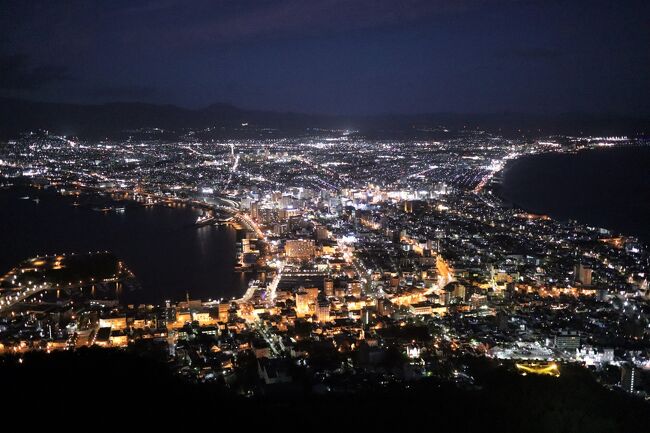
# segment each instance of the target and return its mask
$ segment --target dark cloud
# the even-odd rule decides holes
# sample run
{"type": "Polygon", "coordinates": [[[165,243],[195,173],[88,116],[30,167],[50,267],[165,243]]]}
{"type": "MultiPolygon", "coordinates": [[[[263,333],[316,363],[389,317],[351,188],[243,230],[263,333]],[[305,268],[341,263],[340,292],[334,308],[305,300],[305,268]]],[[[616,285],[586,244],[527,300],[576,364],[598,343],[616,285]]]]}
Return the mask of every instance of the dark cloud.
{"type": "Polygon", "coordinates": [[[195,16],[192,23],[174,28],[171,34],[176,43],[194,43],[199,42],[224,43],[247,40],[262,37],[267,38],[296,36],[300,37],[328,34],[406,24],[417,21],[423,21],[435,15],[466,11],[492,4],[510,2],[506,0],[402,0],[398,2],[393,0],[323,0],[317,1],[295,0],[265,1],[243,1],[234,2],[212,2],[202,10],[202,14],[195,16]]]}
{"type": "Polygon", "coordinates": [[[0,54],[0,89],[7,90],[38,90],[57,82],[65,81],[73,79],[66,67],[54,65],[46,65],[34,66],[30,65],[29,58],[21,54],[0,54]]]}
{"type": "Polygon", "coordinates": [[[516,3],[517,0],[269,0],[195,0],[190,2],[181,0],[117,0],[111,1],[67,0],[64,6],[57,2],[35,0],[28,2],[0,0],[0,4],[5,3],[6,23],[10,25],[12,20],[30,20],[29,28],[46,27],[52,29],[51,36],[58,39],[64,38],[70,43],[81,45],[107,37],[117,41],[142,45],[160,43],[184,46],[199,43],[222,44],[247,41],[258,38],[305,37],[328,34],[421,22],[438,15],[460,13],[503,4],[516,3]]]}
{"type": "Polygon", "coordinates": [[[1,93],[36,99],[100,102],[108,100],[142,100],[196,107],[227,100],[250,108],[339,113],[462,111],[582,111],[648,112],[650,49],[649,0],[610,1],[606,0],[347,0],[29,0],[0,0],[0,53],[23,53],[29,56],[2,56],[1,93]]]}

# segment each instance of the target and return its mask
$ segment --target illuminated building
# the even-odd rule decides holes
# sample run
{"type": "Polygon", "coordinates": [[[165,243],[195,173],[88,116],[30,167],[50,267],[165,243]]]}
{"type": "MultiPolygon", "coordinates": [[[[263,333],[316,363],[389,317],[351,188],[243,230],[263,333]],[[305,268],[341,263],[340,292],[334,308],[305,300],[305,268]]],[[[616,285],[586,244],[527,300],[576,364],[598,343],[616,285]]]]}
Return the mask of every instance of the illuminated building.
{"type": "Polygon", "coordinates": [[[334,296],[334,281],[330,278],[325,278],[324,281],[324,292],[325,296],[334,296]]]}
{"type": "Polygon", "coordinates": [[[287,240],[285,244],[285,253],[288,258],[303,259],[307,259],[311,258],[315,255],[315,251],[314,242],[311,240],[287,240]]]}
{"type": "Polygon", "coordinates": [[[326,322],[330,320],[330,303],[325,299],[321,299],[316,301],[315,308],[315,313],[319,322],[326,322]]]}
{"type": "Polygon", "coordinates": [[[297,292],[295,296],[296,300],[296,313],[299,317],[307,315],[312,311],[317,300],[319,292],[318,288],[302,288],[297,292]]]}
{"type": "Polygon", "coordinates": [[[349,283],[349,290],[351,295],[357,297],[361,297],[361,282],[357,280],[355,280],[349,283]]]}
{"type": "Polygon", "coordinates": [[[112,330],[109,338],[109,342],[110,346],[115,347],[126,347],[128,344],[128,338],[127,334],[124,333],[124,331],[118,331],[112,330]]]}
{"type": "Polygon", "coordinates": [[[99,323],[100,328],[110,328],[113,330],[123,330],[127,328],[127,323],[126,316],[119,317],[100,318],[99,323]]]}
{"type": "Polygon", "coordinates": [[[251,252],[251,250],[250,239],[246,238],[245,238],[241,240],[242,249],[242,253],[245,254],[251,252]]]}
{"type": "Polygon", "coordinates": [[[190,312],[188,311],[184,311],[182,312],[178,312],[176,316],[176,320],[173,322],[167,324],[167,327],[171,329],[177,329],[181,328],[186,324],[191,322],[192,320],[192,316],[190,312]]]}
{"type": "Polygon", "coordinates": [[[581,263],[578,263],[574,268],[574,272],[575,280],[584,286],[590,286],[592,283],[592,268],[581,263]]]}
{"type": "Polygon", "coordinates": [[[430,303],[424,302],[420,302],[422,303],[415,303],[410,305],[410,312],[415,315],[431,315],[432,313],[432,307],[430,303]]]}
{"type": "Polygon", "coordinates": [[[366,326],[374,324],[376,322],[377,314],[377,308],[373,306],[364,306],[361,310],[361,318],[362,324],[366,326]]]}
{"type": "Polygon", "coordinates": [[[562,351],[573,352],[580,347],[580,335],[575,332],[562,332],[555,335],[554,338],[554,347],[562,351]]]}
{"type": "Polygon", "coordinates": [[[288,231],[288,225],[285,223],[274,223],[273,226],[272,231],[274,235],[279,236],[286,234],[288,231]]]}
{"type": "Polygon", "coordinates": [[[300,209],[293,208],[289,207],[290,208],[284,208],[279,211],[279,218],[282,220],[287,220],[293,217],[299,216],[302,213],[300,209]]]}
{"type": "Polygon", "coordinates": [[[484,295],[474,294],[470,297],[470,303],[472,307],[472,308],[477,309],[483,306],[487,305],[487,296],[484,295]]]}
{"type": "Polygon", "coordinates": [[[131,324],[131,328],[136,329],[155,328],[156,326],[156,321],[152,319],[142,318],[138,319],[134,319],[132,323],[131,324]]]}
{"type": "Polygon", "coordinates": [[[260,215],[259,214],[259,203],[257,202],[252,202],[250,205],[250,215],[253,220],[258,220],[260,215]]]}
{"type": "Polygon", "coordinates": [[[638,376],[639,374],[637,370],[633,365],[627,363],[621,366],[621,387],[627,392],[633,393],[636,389],[638,385],[639,380],[638,376]]]}
{"type": "Polygon", "coordinates": [[[460,299],[461,301],[465,301],[466,297],[466,290],[465,286],[461,284],[457,284],[454,288],[454,290],[453,294],[454,298],[460,299]]]}
{"type": "Polygon", "coordinates": [[[228,303],[220,303],[218,307],[218,311],[219,321],[223,323],[229,322],[228,321],[229,316],[230,304],[228,303]]]}
{"type": "Polygon", "coordinates": [[[377,312],[382,316],[389,316],[393,314],[395,310],[395,309],[392,303],[387,299],[377,299],[377,312]]]}
{"type": "Polygon", "coordinates": [[[110,345],[111,327],[100,327],[96,334],[94,338],[93,343],[101,347],[109,347],[110,345]]]}
{"type": "Polygon", "coordinates": [[[423,210],[426,206],[426,202],[421,200],[405,200],[404,203],[404,207],[403,209],[405,213],[409,213],[409,214],[423,210]]]}
{"type": "Polygon", "coordinates": [[[218,320],[209,313],[211,312],[204,311],[202,312],[193,312],[192,317],[193,315],[193,320],[198,322],[200,326],[206,326],[213,325],[217,324],[218,320]]]}

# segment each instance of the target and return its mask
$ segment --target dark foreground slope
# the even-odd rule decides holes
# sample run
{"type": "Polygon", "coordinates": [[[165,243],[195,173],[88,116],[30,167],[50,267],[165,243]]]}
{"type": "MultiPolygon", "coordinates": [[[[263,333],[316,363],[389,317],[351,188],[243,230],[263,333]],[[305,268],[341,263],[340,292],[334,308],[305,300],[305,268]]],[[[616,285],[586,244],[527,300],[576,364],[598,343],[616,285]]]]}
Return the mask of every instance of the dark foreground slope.
{"type": "Polygon", "coordinates": [[[163,363],[123,352],[94,349],[72,353],[40,354],[25,355],[22,364],[12,357],[0,358],[0,410],[4,423],[35,429],[40,426],[57,426],[66,431],[175,431],[180,428],[190,432],[201,426],[204,431],[246,430],[264,428],[273,431],[406,431],[410,430],[456,432],[464,431],[529,432],[645,432],[650,422],[650,411],[647,404],[622,394],[608,391],[595,382],[583,369],[567,369],[561,378],[522,377],[499,368],[492,368],[478,361],[475,369],[481,389],[463,390],[449,384],[425,381],[412,384],[409,389],[385,389],[348,395],[318,396],[306,393],[249,398],[235,396],[215,385],[211,386],[189,384],[172,375],[163,363]]]}

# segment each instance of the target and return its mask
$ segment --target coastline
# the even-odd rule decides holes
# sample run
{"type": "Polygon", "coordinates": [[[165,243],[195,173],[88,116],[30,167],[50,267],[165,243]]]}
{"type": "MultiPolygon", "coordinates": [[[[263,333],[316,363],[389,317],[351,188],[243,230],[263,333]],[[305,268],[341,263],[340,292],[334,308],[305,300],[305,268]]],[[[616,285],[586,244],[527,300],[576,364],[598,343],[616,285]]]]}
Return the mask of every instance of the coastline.
{"type": "MultiPolygon", "coordinates": [[[[587,226],[601,228],[629,238],[634,238],[645,244],[650,246],[650,230],[643,230],[644,224],[629,224],[630,215],[636,215],[627,211],[622,207],[626,202],[639,203],[640,197],[635,197],[634,193],[645,195],[650,199],[650,183],[639,182],[637,177],[628,176],[629,171],[613,162],[619,159],[630,159],[629,155],[637,152],[641,153],[641,158],[632,158],[633,164],[643,164],[643,161],[650,161],[650,146],[634,146],[623,145],[607,147],[521,155],[507,162],[490,186],[490,190],[504,205],[539,215],[547,215],[560,222],[576,222],[587,226]],[[576,178],[584,184],[592,183],[596,185],[618,182],[609,188],[580,189],[573,186],[576,178]],[[625,194],[629,199],[614,200],[615,194],[625,194]],[[620,171],[609,175],[600,167],[609,165],[611,172],[620,171]],[[562,171],[567,165],[576,169],[562,171]]],[[[643,215],[650,211],[640,203],[638,207],[643,208],[643,215]]],[[[636,216],[643,218],[637,212],[636,216]]]]}
{"type": "Polygon", "coordinates": [[[5,179],[1,192],[7,194],[3,200],[8,201],[18,200],[22,195],[29,196],[30,200],[19,200],[23,207],[40,207],[44,211],[32,211],[27,222],[20,222],[12,213],[4,215],[6,229],[15,233],[5,238],[7,245],[21,245],[24,237],[39,239],[34,249],[14,248],[2,256],[3,267],[7,271],[21,261],[34,256],[52,253],[82,253],[99,249],[87,246],[95,240],[104,247],[98,248],[112,251],[122,259],[132,268],[142,287],[141,292],[132,296],[134,303],[160,303],[169,298],[178,300],[184,299],[188,290],[192,298],[205,300],[239,298],[246,290],[248,277],[226,263],[236,259],[238,234],[219,227],[195,226],[195,209],[161,203],[155,206],[146,206],[130,198],[114,200],[109,191],[83,190],[87,200],[75,200],[59,191],[60,187],[36,188],[29,179],[5,179]],[[50,239],[45,229],[39,226],[46,214],[55,223],[60,221],[64,235],[50,239]],[[125,203],[125,212],[114,210],[105,212],[92,210],[94,204],[105,201],[125,203]],[[183,278],[169,274],[175,265],[184,268],[183,278]],[[223,247],[222,242],[233,242],[232,246],[223,247]],[[21,189],[32,190],[21,195],[21,189]],[[40,204],[33,200],[41,196],[40,204]],[[141,256],[146,258],[134,260],[141,256]]]}

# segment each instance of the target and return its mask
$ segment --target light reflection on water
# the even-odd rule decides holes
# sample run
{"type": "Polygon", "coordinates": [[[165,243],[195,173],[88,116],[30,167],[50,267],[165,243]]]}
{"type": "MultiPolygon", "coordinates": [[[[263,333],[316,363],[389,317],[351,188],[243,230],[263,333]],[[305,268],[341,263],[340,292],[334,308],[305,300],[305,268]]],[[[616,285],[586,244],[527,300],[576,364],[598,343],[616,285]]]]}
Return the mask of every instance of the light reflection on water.
{"type": "Polygon", "coordinates": [[[143,288],[140,292],[123,294],[125,302],[161,302],[165,299],[184,299],[187,291],[192,298],[212,299],[238,297],[246,290],[246,276],[233,272],[236,259],[237,231],[230,227],[214,226],[197,227],[192,225],[200,212],[189,207],[141,206],[131,202],[122,202],[126,207],[125,213],[93,211],[91,199],[83,196],[78,200],[82,206],[73,206],[74,199],[56,194],[51,189],[37,191],[30,188],[14,187],[0,191],[0,273],[4,273],[24,259],[40,254],[105,250],[113,251],[135,273],[143,288]],[[20,199],[27,196],[31,199],[20,199]]]}

